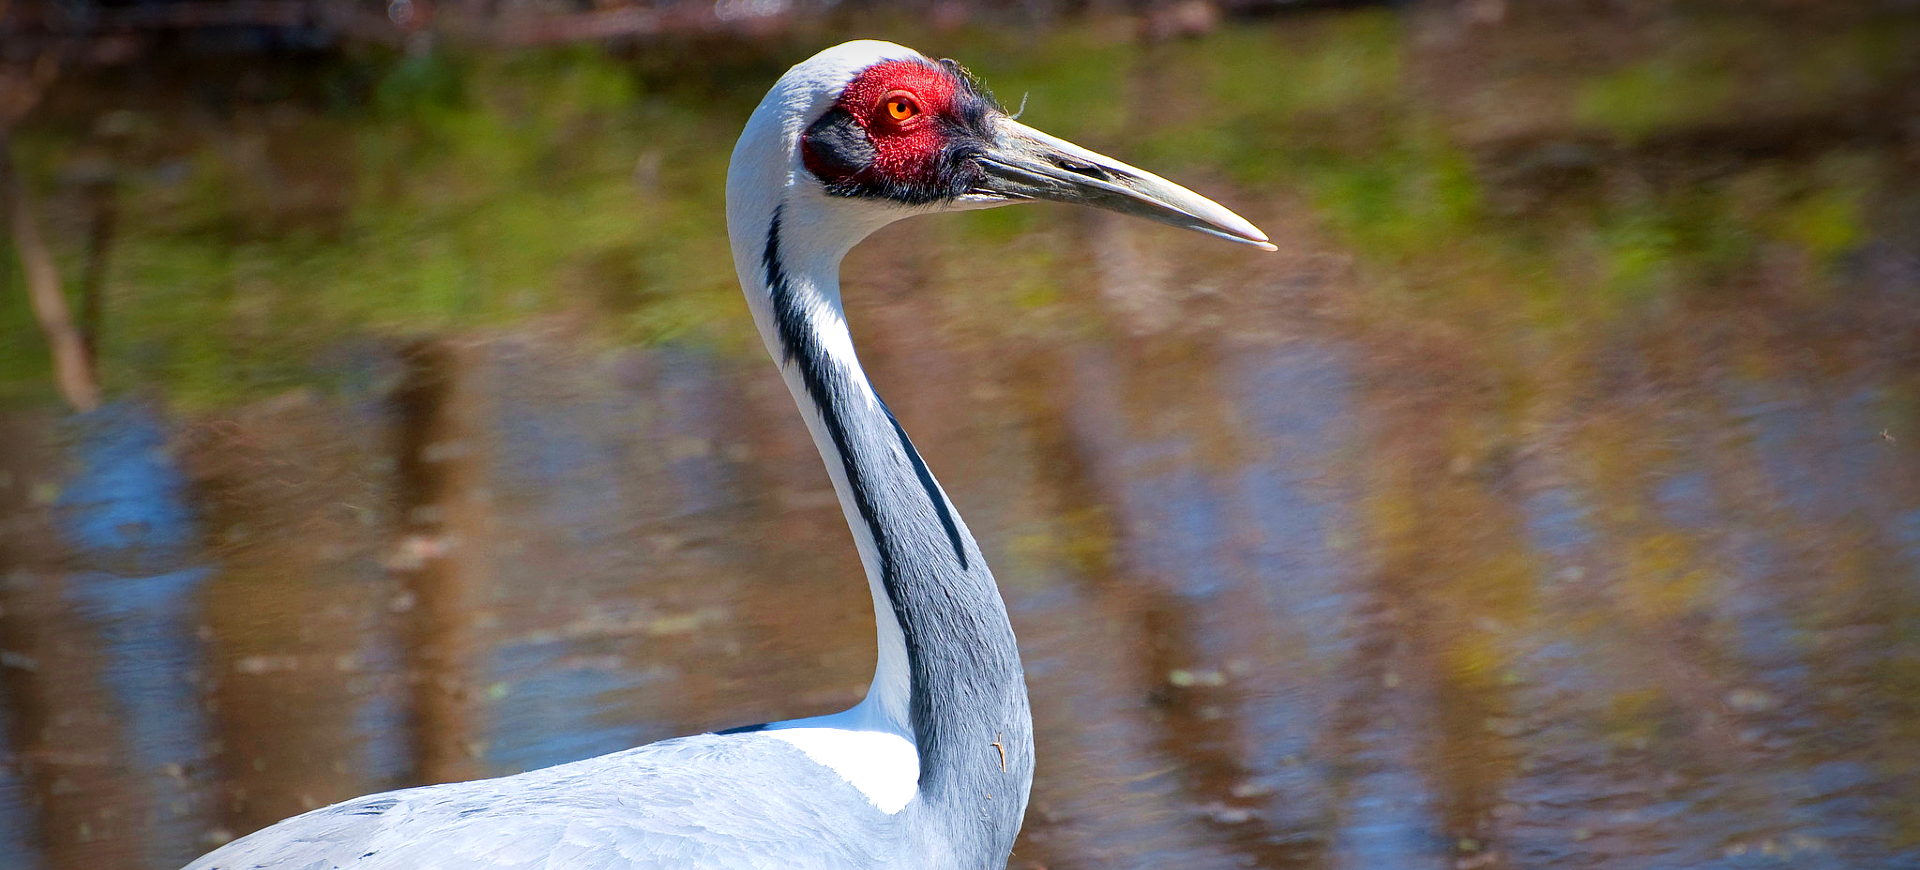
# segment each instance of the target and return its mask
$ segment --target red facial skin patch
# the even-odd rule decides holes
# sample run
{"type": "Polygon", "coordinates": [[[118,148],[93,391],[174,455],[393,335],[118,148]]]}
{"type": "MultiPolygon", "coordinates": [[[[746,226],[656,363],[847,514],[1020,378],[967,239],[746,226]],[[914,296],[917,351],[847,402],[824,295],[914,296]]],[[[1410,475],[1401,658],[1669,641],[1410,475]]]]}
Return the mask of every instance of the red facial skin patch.
{"type": "Polygon", "coordinates": [[[846,110],[867,135],[876,155],[870,170],[876,175],[901,182],[931,179],[947,137],[945,118],[953,108],[955,85],[949,74],[942,69],[913,61],[887,61],[866,69],[847,86],[835,107],[846,110]],[[887,108],[887,96],[904,91],[918,105],[919,113],[903,121],[894,120],[887,108]]]}
{"type": "Polygon", "coordinates": [[[842,91],[832,106],[804,130],[798,143],[804,166],[829,195],[919,205],[950,201],[974,189],[983,176],[979,158],[993,149],[993,119],[998,109],[956,64],[903,61],[881,62],[860,72],[842,91]]]}

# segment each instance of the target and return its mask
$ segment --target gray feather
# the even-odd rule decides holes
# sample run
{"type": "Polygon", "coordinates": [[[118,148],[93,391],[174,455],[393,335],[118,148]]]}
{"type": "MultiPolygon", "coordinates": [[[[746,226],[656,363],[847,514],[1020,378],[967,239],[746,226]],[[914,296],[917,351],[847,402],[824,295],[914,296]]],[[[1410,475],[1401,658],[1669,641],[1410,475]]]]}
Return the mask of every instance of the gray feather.
{"type": "Polygon", "coordinates": [[[649,870],[673,868],[832,870],[881,867],[897,848],[900,817],[883,815],[850,785],[785,742],[754,733],[679,738],[597,758],[495,779],[422,787],[361,797],[293,817],[206,855],[186,870],[437,870],[445,868],[608,870],[649,870]]]}

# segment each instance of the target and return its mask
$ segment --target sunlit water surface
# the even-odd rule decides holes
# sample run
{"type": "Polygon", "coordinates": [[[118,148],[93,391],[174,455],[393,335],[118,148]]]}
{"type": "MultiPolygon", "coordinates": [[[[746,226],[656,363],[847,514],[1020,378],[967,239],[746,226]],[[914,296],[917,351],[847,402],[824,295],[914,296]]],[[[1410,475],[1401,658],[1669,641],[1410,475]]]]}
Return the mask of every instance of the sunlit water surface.
{"type": "MultiPolygon", "coordinates": [[[[1377,278],[1308,228],[1298,198],[1194,179],[1284,239],[1277,257],[1097,215],[1049,212],[981,237],[928,218],[887,230],[849,259],[846,295],[861,359],[982,543],[1006,596],[1028,671],[1040,765],[1014,868],[1920,868],[1920,583],[1920,459],[1911,350],[1916,262],[1888,243],[1867,243],[1811,318],[1793,297],[1660,306],[1601,337],[1512,335],[1513,356],[1482,352],[1483,334],[1353,306],[1377,278]],[[1014,267],[960,268],[983,257],[1044,265],[1044,288],[1018,287],[1014,267]]],[[[854,549],[817,455],[772,366],[748,343],[691,339],[611,348],[566,317],[453,333],[365,331],[317,350],[331,381],[178,411],[152,387],[82,417],[17,407],[0,419],[6,573],[0,596],[6,763],[0,770],[0,868],[165,868],[288,815],[372,790],[536,768],[688,732],[833,711],[858,699],[872,669],[872,615],[854,549]]]]}

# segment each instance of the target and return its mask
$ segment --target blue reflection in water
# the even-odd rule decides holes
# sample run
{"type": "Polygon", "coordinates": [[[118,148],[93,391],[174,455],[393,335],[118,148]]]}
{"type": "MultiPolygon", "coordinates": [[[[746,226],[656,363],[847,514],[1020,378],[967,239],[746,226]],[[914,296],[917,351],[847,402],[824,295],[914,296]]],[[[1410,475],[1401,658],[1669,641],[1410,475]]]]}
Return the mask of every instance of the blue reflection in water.
{"type": "Polygon", "coordinates": [[[1443,868],[1449,865],[1431,810],[1432,798],[1423,779],[1415,773],[1410,748],[1418,743],[1417,730],[1388,726],[1365,736],[1368,742],[1378,741],[1370,752],[1362,752],[1347,760],[1363,765],[1378,764],[1377,768],[1352,780],[1352,795],[1342,808],[1342,821],[1334,847],[1342,868],[1353,870],[1443,868]]]}
{"type": "MultiPolygon", "coordinates": [[[[33,804],[24,779],[19,775],[15,764],[0,765],[0,868],[12,868],[16,866],[34,866],[24,863],[37,847],[31,824],[31,818],[27,810],[33,804]]],[[[8,717],[0,715],[0,738],[4,738],[6,747],[18,745],[7,731],[8,717]]]]}
{"type": "Polygon", "coordinates": [[[1343,503],[1354,495],[1324,478],[1325,469],[1336,467],[1343,435],[1340,425],[1351,411],[1351,377],[1345,359],[1333,349],[1304,341],[1237,360],[1238,404],[1254,441],[1269,452],[1248,463],[1236,483],[1256,539],[1247,574],[1260,580],[1267,620],[1289,649],[1297,644],[1304,655],[1283,657],[1298,669],[1285,675],[1287,690],[1265,692],[1250,699],[1245,714],[1264,738],[1253,748],[1256,767],[1273,773],[1280,796],[1271,807],[1302,824],[1325,810],[1325,764],[1289,765],[1288,759],[1307,758],[1333,706],[1331,697],[1315,697],[1312,689],[1341,668],[1358,646],[1351,627],[1356,597],[1352,594],[1354,574],[1367,568],[1356,564],[1339,534],[1345,524],[1343,503]]]}
{"type": "Polygon", "coordinates": [[[722,442],[719,426],[724,419],[723,406],[733,395],[713,354],[674,344],[661,348],[657,383],[652,386],[661,411],[658,426],[668,440],[670,460],[666,466],[674,485],[671,503],[676,516],[694,515],[718,509],[728,504],[735,494],[725,461],[714,446],[722,442]]]}
{"type": "MultiPolygon", "coordinates": [[[[1888,487],[1874,485],[1899,473],[1888,461],[1894,455],[1874,434],[1874,390],[1857,389],[1836,398],[1751,403],[1744,415],[1760,464],[1782,508],[1794,515],[1790,533],[1734,505],[1724,505],[1712,520],[1727,541],[1725,562],[1734,568],[1722,606],[1723,618],[1735,625],[1739,654],[1747,660],[1751,681],[1769,690],[1780,706],[1758,717],[1757,732],[1791,747],[1795,761],[1756,765],[1744,787],[1761,796],[1780,829],[1794,832],[1781,847],[1800,868],[1847,867],[1903,838],[1872,811],[1875,774],[1856,761],[1815,761],[1816,756],[1836,752],[1871,754],[1871,735],[1833,724],[1803,702],[1829,687],[1831,677],[1845,677],[1844,670],[1814,667],[1820,640],[1834,625],[1854,625],[1863,615],[1818,599],[1826,592],[1871,580],[1843,574],[1851,568],[1798,538],[1800,528],[1825,537],[1860,533],[1879,514],[1898,516],[1888,487]]],[[[1793,395],[1795,385],[1749,384],[1747,397],[1763,392],[1793,395]]],[[[1911,557],[1896,551],[1891,563],[1911,574],[1911,557]]],[[[1902,857],[1910,862],[1920,857],[1920,849],[1908,848],[1902,857]]]]}
{"type": "Polygon", "coordinates": [[[1718,518],[1710,480],[1705,470],[1696,468],[1682,470],[1667,475],[1656,484],[1653,496],[1665,519],[1675,526],[1692,530],[1710,530],[1718,518]]]}
{"type": "Polygon", "coordinates": [[[408,738],[410,710],[402,693],[375,689],[375,675],[402,674],[406,669],[404,652],[397,637],[369,626],[360,628],[364,638],[359,649],[362,661],[361,674],[352,678],[348,694],[362,700],[352,719],[353,732],[364,752],[363,760],[365,781],[387,788],[410,784],[406,779],[413,767],[408,738]]]}
{"type": "Polygon", "coordinates": [[[658,672],[636,671],[586,657],[574,659],[583,652],[577,642],[561,641],[511,643],[494,649],[489,671],[498,681],[488,694],[501,694],[490,711],[486,756],[487,765],[497,773],[513,773],[606,754],[649,742],[647,733],[632,721],[606,725],[606,711],[624,711],[623,699],[635,689],[658,678],[658,672]]]}
{"type": "MultiPolygon", "coordinates": [[[[57,502],[59,530],[71,546],[88,556],[66,585],[66,597],[99,632],[104,664],[102,676],[126,724],[125,737],[135,775],[144,779],[161,819],[192,807],[189,779],[166,774],[168,764],[182,772],[200,760],[208,735],[200,701],[199,669],[204,655],[194,627],[194,593],[212,571],[195,563],[198,536],[185,479],[166,451],[161,422],[150,409],[136,403],[117,403],[78,419],[70,448],[76,469],[57,502]]],[[[187,825],[165,824],[154,827],[147,852],[163,861],[192,849],[187,825]]]]}
{"type": "Polygon", "coordinates": [[[1895,515],[1891,526],[1904,560],[1910,564],[1920,563],[1920,507],[1895,515]]]}
{"type": "Polygon", "coordinates": [[[1561,570],[1577,562],[1579,556],[1593,544],[1595,535],[1589,525],[1588,508],[1580,500],[1572,487],[1563,485],[1542,486],[1522,499],[1522,513],[1529,540],[1535,549],[1551,555],[1559,562],[1567,563],[1561,570]]]}
{"type": "Polygon", "coordinates": [[[1894,491],[1881,482],[1896,478],[1899,469],[1891,460],[1898,455],[1880,436],[1876,408],[1884,400],[1877,389],[1865,386],[1837,396],[1825,389],[1812,398],[1779,398],[1809,388],[1799,384],[1752,383],[1732,386],[1738,414],[1751,434],[1762,470],[1787,507],[1809,522],[1838,520],[1871,508],[1884,507],[1894,491]]]}
{"type": "MultiPolygon", "coordinates": [[[[564,571],[578,587],[618,589],[623,599],[659,569],[657,557],[634,542],[641,527],[722,507],[734,491],[726,462],[711,447],[720,441],[718,401],[729,393],[714,354],[678,346],[631,354],[622,361],[624,389],[588,400],[543,389],[512,394],[501,405],[515,410],[491,420],[496,487],[531,519],[513,532],[536,542],[544,535],[563,534],[575,543],[620,553],[619,559],[576,559],[535,546],[529,555],[507,554],[496,563],[501,587],[514,599],[528,598],[547,572],[564,571]],[[640,455],[635,449],[656,450],[664,444],[663,455],[640,455]]],[[[622,750],[674,733],[672,724],[631,718],[634,691],[672,676],[670,671],[630,669],[590,638],[510,640],[495,646],[481,674],[496,697],[488,708],[486,761],[495,773],[526,770],[622,750]],[[608,710],[627,714],[614,724],[604,724],[608,710]]],[[[500,362],[506,384],[542,377],[509,355],[500,362]]],[[[503,626],[510,636],[535,626],[510,617],[503,626]]],[[[599,610],[599,605],[581,601],[582,609],[599,610]]]]}
{"type": "MultiPolygon", "coordinates": [[[[1829,676],[1816,667],[1811,637],[1844,611],[1833,611],[1815,596],[1838,585],[1833,565],[1805,540],[1874,515],[1878,506],[1859,487],[1885,470],[1869,442],[1843,434],[1868,428],[1870,416],[1863,392],[1835,402],[1791,398],[1793,385],[1741,385],[1734,419],[1683,418],[1670,440],[1702,446],[1651,468],[1651,528],[1685,533],[1692,549],[1686,569],[1710,573],[1704,605],[1712,615],[1710,637],[1724,642],[1732,668],[1691,661],[1731,709],[1726,726],[1740,744],[1694,753],[1686,779],[1657,783],[1619,767],[1564,713],[1533,737],[1524,775],[1509,788],[1511,799],[1530,808],[1528,822],[1511,837],[1516,855],[1554,861],[1592,848],[1563,838],[1567,830],[1621,825],[1651,843],[1648,866],[1718,868],[1785,866],[1816,868],[1865,866],[1897,839],[1875,810],[1884,801],[1883,775],[1854,760],[1822,760],[1822,755],[1860,755],[1870,751],[1848,743],[1863,738],[1822,718],[1805,700],[1820,697],[1829,676]],[[1622,812],[1609,807],[1610,789],[1634,796],[1657,790],[1673,796],[1622,812]],[[1758,486],[1718,472],[1721,467],[1744,468],[1759,470],[1758,486]]],[[[1568,650],[1554,643],[1527,655],[1519,695],[1524,709],[1548,711],[1567,702],[1591,708],[1625,686],[1594,672],[1592,664],[1612,657],[1606,644],[1568,650]]],[[[1598,537],[1577,492],[1552,485],[1530,495],[1525,502],[1531,543],[1563,565],[1578,565],[1624,548],[1598,537]]],[[[1603,574],[1587,586],[1607,598],[1616,568],[1602,562],[1603,574]]]]}
{"type": "Polygon", "coordinates": [[[539,359],[520,352],[503,352],[488,361],[487,380],[500,385],[488,395],[498,408],[483,423],[493,453],[494,472],[504,478],[497,486],[524,500],[529,526],[566,536],[570,544],[586,547],[621,546],[625,541],[620,521],[624,495],[621,481],[630,470],[617,442],[600,436],[600,425],[633,409],[601,392],[581,396],[579,389],[549,383],[551,376],[539,359]]]}
{"type": "MultiPolygon", "coordinates": [[[[1290,642],[1301,644],[1300,670],[1289,676],[1299,686],[1320,686],[1362,654],[1356,610],[1367,603],[1363,578],[1374,567],[1341,539],[1346,504],[1357,494],[1325,478],[1326,469],[1339,467],[1344,434],[1341,425],[1351,411],[1352,374],[1338,347],[1302,341],[1249,358],[1240,371],[1239,409],[1248,421],[1250,440],[1269,452],[1249,463],[1240,480],[1250,519],[1259,529],[1255,576],[1265,578],[1268,616],[1290,642]]],[[[1294,825],[1315,825],[1321,817],[1334,821],[1329,836],[1336,866],[1359,868],[1438,868],[1446,866],[1432,794],[1414,754],[1420,728],[1391,714],[1373,719],[1354,739],[1354,749],[1336,756],[1315,749],[1342,737],[1328,732],[1342,698],[1291,690],[1257,698],[1247,711],[1265,743],[1260,759],[1278,788],[1268,810],[1294,825]],[[1308,765],[1287,766],[1286,755],[1312,759],[1308,765]]]]}

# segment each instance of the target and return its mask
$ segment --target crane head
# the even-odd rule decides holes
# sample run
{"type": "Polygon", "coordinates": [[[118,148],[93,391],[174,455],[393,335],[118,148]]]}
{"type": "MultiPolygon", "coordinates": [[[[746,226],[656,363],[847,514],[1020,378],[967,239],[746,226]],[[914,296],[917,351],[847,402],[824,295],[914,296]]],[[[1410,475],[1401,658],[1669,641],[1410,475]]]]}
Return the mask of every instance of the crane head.
{"type": "Polygon", "coordinates": [[[744,165],[758,158],[782,162],[782,182],[818,196],[827,211],[855,210],[851,223],[876,226],[912,213],[979,208],[1041,200],[1089,205],[1272,250],[1267,235],[1232,211],[1173,182],[1034,129],[1008,115],[966,70],[950,60],[935,61],[904,47],[885,42],[860,41],[829,48],[790,71],[761,104],[735,152],[729,198],[756,198],[772,179],[750,178],[736,190],[744,165]],[[781,146],[765,155],[751,152],[774,138],[781,146]]]}

